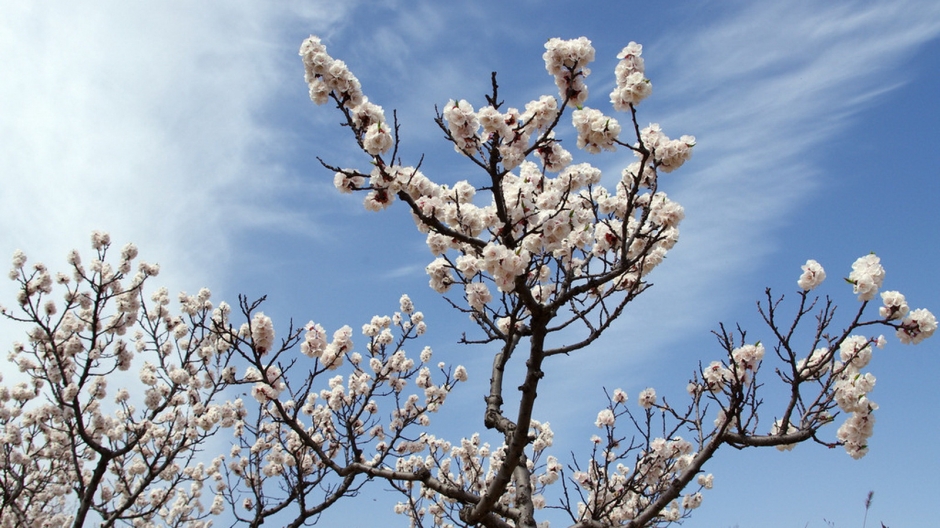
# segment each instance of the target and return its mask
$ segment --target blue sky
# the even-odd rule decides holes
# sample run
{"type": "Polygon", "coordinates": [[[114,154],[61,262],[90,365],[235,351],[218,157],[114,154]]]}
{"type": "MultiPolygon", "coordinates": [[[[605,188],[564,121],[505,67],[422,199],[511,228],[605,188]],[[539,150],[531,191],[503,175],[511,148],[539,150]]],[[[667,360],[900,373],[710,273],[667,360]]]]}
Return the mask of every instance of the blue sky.
{"type": "MultiPolygon", "coordinates": [[[[176,291],[209,286],[219,299],[268,294],[265,311],[281,322],[314,320],[331,329],[391,311],[406,291],[429,316],[429,342],[441,357],[468,365],[472,380],[451,403],[457,412],[477,415],[489,359],[485,351],[454,344],[468,323],[428,288],[423,268],[432,259],[402,206],[378,215],[363,211],[359,197],[340,196],[316,156],[336,165],[366,165],[332,111],[309,102],[296,48],[313,32],[358,75],[370,100],[399,113],[405,161],[413,164],[425,153],[424,171],[436,181],[474,180],[473,168],[445,145],[432,121],[434,106],[459,97],[481,106],[493,71],[499,71],[500,91],[511,107],[556,91],[540,57],[547,38],[588,36],[597,50],[588,104],[605,109],[617,52],[631,40],[642,43],[654,95],[640,106],[640,123],[660,122],[668,135],[694,134],[699,142],[691,163],[664,179],[665,190],[687,209],[680,242],[652,278],[652,288],[591,351],[548,365],[542,417],[555,425],[558,455],[585,447],[603,398],[600,387],[622,387],[632,395],[649,385],[678,400],[696,363],[719,358],[710,330],[720,321],[742,323],[760,337],[754,304],[767,286],[792,297],[801,264],[811,257],[825,265],[831,279],[823,290],[851,311],[855,299],[841,282],[855,258],[874,250],[887,268],[886,288],[904,292],[912,306],[940,311],[940,287],[936,278],[940,151],[935,145],[940,77],[940,5],[928,1],[652,2],[340,1],[270,2],[65,3],[3,2],[0,13],[0,255],[20,248],[57,269],[71,247],[87,248],[91,229],[109,230],[116,241],[138,243],[142,258],[162,263],[161,283],[176,291]]],[[[879,380],[872,397],[881,407],[870,453],[862,462],[812,444],[789,451],[724,452],[710,465],[717,482],[687,526],[827,526],[861,526],[865,493],[876,491],[868,525],[917,526],[936,518],[934,499],[940,491],[940,460],[935,447],[939,344],[904,347],[893,341],[869,367],[879,380]]],[[[349,503],[322,519],[327,526],[349,517],[367,526],[375,512],[349,503]]],[[[628,153],[590,160],[616,176],[628,153]]],[[[0,334],[9,343],[23,330],[2,324],[0,334]]],[[[452,424],[454,439],[472,432],[452,424]]],[[[11,287],[3,284],[0,295],[12,301],[11,287]]]]}

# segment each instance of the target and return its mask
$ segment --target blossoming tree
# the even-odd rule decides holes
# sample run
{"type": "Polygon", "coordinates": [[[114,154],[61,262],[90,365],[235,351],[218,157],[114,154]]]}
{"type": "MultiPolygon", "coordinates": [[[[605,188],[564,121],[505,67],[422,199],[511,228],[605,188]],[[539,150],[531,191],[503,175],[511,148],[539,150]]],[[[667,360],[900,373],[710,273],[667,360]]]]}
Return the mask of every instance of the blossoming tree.
{"type": "Polygon", "coordinates": [[[398,124],[363,94],[358,79],[313,36],[300,47],[311,97],[316,104],[334,102],[370,170],[338,167],[323,160],[340,192],[365,192],[365,208],[380,212],[399,200],[411,214],[434,258],[427,267],[431,287],[479,326],[477,337],[462,338],[494,353],[479,423],[500,435],[500,445],[484,444],[478,434],[451,442],[432,433],[431,419],[457,384],[468,379],[465,367],[433,362],[428,346],[415,355],[405,350],[426,330],[424,318],[406,295],[392,316],[376,316],[362,327],[365,344],[357,349],[348,325],[331,334],[313,321],[276,339],[273,321],[259,310],[263,300],[214,305],[207,290],[180,297],[179,315],[172,314],[167,291],[144,295],[143,284],[159,270],[146,263],[130,278],[136,248],[125,246],[115,267],[108,263],[109,237],[97,232],[92,238],[96,256],[87,270],[76,252],[68,258],[72,273],[54,276],[40,263],[28,269],[23,253],[16,253],[11,278],[20,284],[18,307],[2,313],[30,326],[27,343],[15,345],[10,358],[30,380],[0,389],[2,503],[0,526],[72,524],[204,526],[216,515],[254,527],[268,521],[296,527],[316,521],[322,511],[379,479],[403,494],[395,510],[416,526],[537,527],[547,506],[561,510],[571,527],[659,526],[688,516],[715,482],[704,466],[721,446],[789,448],[806,440],[842,447],[854,458],[865,456],[877,405],[867,397],[876,380],[864,368],[885,337],[860,333],[876,326],[891,328],[902,343],[918,343],[936,331],[936,318],[925,309],[911,310],[900,292],[883,291],[877,314],[868,315],[885,277],[875,254],[857,259],[847,279],[861,304],[844,325],[836,324],[834,302],[813,296],[827,274],[813,259],[804,266],[794,313],[768,291],[759,311],[773,338],[769,344],[748,341],[743,330],[717,330],[721,351],[693,372],[686,404],[662,402],[651,387],[641,392],[633,409],[624,390],[614,389],[593,423],[599,429],[584,452],[565,462],[552,453],[553,433],[537,404],[544,363],[592,345],[649,285],[648,277],[677,241],[684,209],[662,192],[660,178],[689,160],[695,141],[690,135],[671,140],[657,125],[640,128],[636,108],[651,92],[639,46],[632,42],[620,53],[610,100],[624,123],[586,105],[593,49],[586,38],[548,41],[543,59],[559,90],[514,109],[500,100],[495,73],[484,106],[478,110],[465,100],[447,102],[435,120],[452,147],[480,170],[479,181],[441,185],[399,158],[398,124]],[[601,171],[587,163],[576,163],[555,132],[569,113],[579,149],[594,154],[623,148],[636,156],[610,189],[601,184],[601,171]],[[777,389],[784,397],[781,409],[760,408],[764,392],[777,389]],[[776,383],[756,382],[771,362],[776,383]],[[758,412],[775,420],[770,430],[758,428],[758,412]],[[834,436],[820,430],[836,420],[841,423],[834,436]],[[132,368],[140,371],[135,380],[118,375],[132,368]],[[57,281],[65,297],[51,298],[57,281]],[[232,428],[235,440],[216,434],[232,428]]]}

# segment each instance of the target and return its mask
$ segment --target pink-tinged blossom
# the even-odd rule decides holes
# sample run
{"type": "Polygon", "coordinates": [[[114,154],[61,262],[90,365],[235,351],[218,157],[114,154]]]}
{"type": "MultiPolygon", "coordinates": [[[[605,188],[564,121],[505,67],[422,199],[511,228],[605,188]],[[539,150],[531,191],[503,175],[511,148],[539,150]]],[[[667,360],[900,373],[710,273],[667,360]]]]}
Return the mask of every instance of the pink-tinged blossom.
{"type": "Polygon", "coordinates": [[[414,305],[412,301],[408,295],[401,295],[399,302],[401,312],[407,314],[411,314],[414,310],[414,305]]]}
{"type": "Polygon", "coordinates": [[[384,111],[381,106],[369,102],[367,97],[364,97],[362,103],[351,110],[351,116],[354,127],[360,130],[365,129],[375,124],[380,124],[384,125],[386,123],[384,111]]]}
{"type": "Polygon", "coordinates": [[[612,151],[616,149],[616,142],[621,130],[620,123],[616,119],[603,115],[598,109],[586,108],[575,110],[572,114],[572,123],[578,133],[576,145],[590,153],[597,154],[603,149],[612,151]]]}
{"type": "Polygon", "coordinates": [[[485,283],[479,282],[474,282],[466,285],[465,290],[466,296],[469,306],[475,310],[479,311],[483,310],[484,306],[492,300],[492,296],[485,283]]]}
{"type": "Polygon", "coordinates": [[[362,176],[351,176],[338,171],[334,176],[334,185],[341,193],[348,194],[355,190],[362,189],[366,182],[366,178],[362,176]]]}
{"type": "Polygon", "coordinates": [[[455,281],[451,273],[451,268],[449,263],[444,258],[437,258],[426,267],[426,271],[429,277],[429,283],[430,287],[439,293],[446,293],[455,281]]]}
{"type": "Polygon", "coordinates": [[[312,358],[319,357],[322,352],[327,345],[326,332],[324,328],[320,325],[310,321],[305,327],[307,331],[301,344],[301,352],[305,355],[312,358]]]}
{"type": "Polygon", "coordinates": [[[635,72],[645,72],[645,63],[642,57],[641,58],[643,46],[633,41],[628,44],[615,57],[621,60],[616,67],[615,72],[619,83],[625,76],[635,72]]]}
{"type": "Polygon", "coordinates": [[[743,379],[746,379],[745,373],[748,371],[756,372],[759,364],[762,360],[764,356],[765,350],[761,342],[754,345],[748,344],[733,350],[731,355],[734,363],[737,375],[743,379]]]}
{"type": "Polygon", "coordinates": [[[318,105],[328,103],[331,90],[323,80],[319,78],[317,78],[308,83],[308,93],[311,101],[318,105]]]}
{"type": "Polygon", "coordinates": [[[678,507],[677,501],[672,501],[666,509],[662,510],[661,515],[662,519],[668,522],[675,522],[681,520],[681,513],[678,507]]]}
{"type": "Polygon", "coordinates": [[[447,124],[455,145],[455,150],[469,155],[473,153],[479,145],[480,139],[478,132],[481,126],[472,106],[465,100],[456,101],[451,100],[444,106],[443,117],[447,124]]]}
{"type": "Polygon", "coordinates": [[[933,335],[938,326],[935,316],[929,311],[925,309],[917,309],[912,311],[902,320],[900,328],[897,331],[897,336],[903,344],[916,344],[933,335]]]}
{"type": "Polygon", "coordinates": [[[477,118],[483,129],[483,135],[484,139],[488,139],[494,135],[507,138],[511,138],[512,134],[512,128],[510,124],[514,121],[513,117],[502,114],[492,106],[487,106],[480,109],[477,113],[477,118]]]}
{"type": "Polygon", "coordinates": [[[848,281],[853,284],[853,291],[857,294],[860,301],[869,301],[873,299],[878,290],[881,286],[885,277],[885,269],[881,266],[879,257],[873,254],[869,254],[859,258],[852,264],[852,271],[848,277],[848,281]]]}
{"type": "Polygon", "coordinates": [[[872,350],[869,339],[863,336],[857,335],[852,335],[843,340],[840,344],[839,348],[841,361],[845,363],[850,364],[856,369],[862,369],[870,362],[872,350]]]}
{"type": "Polygon", "coordinates": [[[859,459],[863,457],[867,454],[868,450],[867,440],[872,436],[875,419],[874,415],[867,411],[855,412],[850,416],[846,420],[838,430],[836,434],[837,439],[842,442],[847,453],[855,459],[859,459]]]}
{"type": "Polygon", "coordinates": [[[669,199],[665,192],[657,192],[650,200],[650,212],[649,221],[655,225],[666,228],[677,227],[684,218],[684,209],[680,204],[669,199]]]}
{"type": "Polygon", "coordinates": [[[149,362],[145,362],[143,366],[140,371],[139,376],[141,381],[144,385],[151,386],[155,385],[157,381],[156,371],[156,367],[149,362]]]}
{"type": "Polygon", "coordinates": [[[657,397],[655,389],[651,388],[647,388],[640,392],[638,399],[638,404],[643,408],[648,410],[653,407],[656,403],[657,397]]]}
{"type": "Polygon", "coordinates": [[[699,492],[697,492],[692,494],[684,496],[682,500],[682,508],[688,510],[698,508],[702,504],[703,498],[702,494],[699,492]]]}
{"type": "Polygon", "coordinates": [[[309,38],[305,39],[300,48],[299,54],[303,59],[306,69],[305,73],[307,82],[310,82],[314,77],[325,74],[332,60],[326,53],[326,49],[318,37],[311,35],[309,38]]]}
{"type": "Polygon", "coordinates": [[[731,371],[727,368],[719,361],[712,361],[702,372],[703,379],[708,390],[713,393],[722,390],[722,387],[732,378],[731,371]]]}
{"type": "Polygon", "coordinates": [[[547,129],[555,120],[558,115],[559,108],[556,98],[547,95],[543,95],[537,100],[531,101],[525,105],[525,110],[519,118],[528,134],[532,134],[538,131],[547,129]]]}
{"type": "Polygon", "coordinates": [[[471,254],[465,254],[456,258],[456,268],[460,273],[464,279],[468,280],[471,279],[479,273],[482,269],[482,260],[471,254]]]}
{"type": "Polygon", "coordinates": [[[274,343],[275,334],[272,320],[261,312],[257,312],[253,317],[251,327],[251,335],[255,349],[259,354],[263,355],[271,351],[274,343]]]}
{"type": "MultiPolygon", "coordinates": [[[[13,253],[12,264],[14,270],[21,270],[27,261],[27,257],[25,253],[21,250],[18,249],[13,253]]],[[[11,279],[15,280],[19,274],[12,274],[11,279]]],[[[75,264],[75,265],[79,265],[80,261],[75,264]]]]}
{"type": "Polygon", "coordinates": [[[366,209],[373,212],[377,212],[385,209],[392,203],[394,195],[389,192],[385,189],[379,189],[369,192],[363,202],[366,209]]]}
{"type": "Polygon", "coordinates": [[[892,320],[901,319],[907,315],[909,311],[909,307],[907,303],[904,295],[896,291],[887,291],[880,294],[883,302],[883,306],[879,308],[879,315],[886,320],[892,320]]]}
{"type": "Polygon", "coordinates": [[[386,153],[392,147],[394,140],[391,134],[389,126],[380,122],[369,125],[363,138],[363,149],[368,153],[375,156],[386,153]]]}
{"type": "Polygon", "coordinates": [[[636,105],[649,96],[652,92],[652,86],[650,80],[641,72],[633,72],[625,77],[622,83],[618,82],[618,84],[610,94],[610,100],[615,110],[622,111],[628,111],[632,105],[636,105]]]}
{"type": "Polygon", "coordinates": [[[610,427],[614,426],[615,422],[615,417],[613,411],[610,409],[603,409],[598,413],[597,418],[595,422],[595,426],[599,428],[606,427],[610,427]]]}
{"type": "Polygon", "coordinates": [[[530,289],[531,295],[535,301],[546,305],[551,299],[551,297],[554,292],[556,285],[554,284],[537,284],[530,289]]]}
{"type": "Polygon", "coordinates": [[[595,59],[595,51],[591,44],[590,40],[585,37],[571,40],[564,40],[557,38],[551,38],[545,45],[546,51],[543,55],[548,73],[556,76],[562,74],[567,70],[582,68],[595,59]]]}
{"type": "Polygon", "coordinates": [[[803,272],[798,281],[798,285],[802,290],[807,291],[812,290],[821,284],[826,277],[825,269],[816,261],[810,258],[801,268],[803,272]]]}
{"type": "Polygon", "coordinates": [[[110,235],[106,232],[98,231],[93,231],[91,236],[92,240],[92,247],[96,250],[100,250],[110,245],[111,241],[110,235]]]}
{"type": "Polygon", "coordinates": [[[422,349],[422,351],[419,356],[422,363],[428,363],[432,356],[433,352],[431,348],[427,346],[422,349]]]}
{"type": "Polygon", "coordinates": [[[835,387],[835,401],[844,412],[869,412],[878,408],[876,403],[868,399],[867,395],[872,391],[876,383],[876,377],[870,373],[859,373],[857,369],[847,367],[840,375],[835,387]]]}
{"type": "Polygon", "coordinates": [[[713,474],[700,474],[697,478],[697,483],[705,489],[713,489],[714,479],[713,474]]]}
{"type": "Polygon", "coordinates": [[[554,141],[554,133],[552,133],[547,144],[535,150],[536,156],[540,159],[544,167],[547,172],[559,172],[569,165],[573,159],[571,153],[564,149],[559,141],[554,141]]]}
{"type": "Polygon", "coordinates": [[[611,102],[617,111],[628,111],[631,105],[635,105],[650,95],[652,91],[651,82],[644,76],[645,66],[642,56],[642,46],[634,42],[630,42],[617,56],[620,61],[615,69],[616,86],[610,95],[611,102]]]}
{"type": "Polygon", "coordinates": [[[349,70],[343,61],[334,59],[327,54],[325,46],[320,42],[319,37],[311,36],[302,43],[299,52],[305,66],[305,79],[309,86],[311,99],[317,104],[323,104],[328,100],[328,96],[331,91],[346,108],[355,108],[364,102],[364,98],[359,81],[349,70]]]}
{"type": "Polygon", "coordinates": [[[548,73],[554,76],[561,98],[568,101],[573,106],[580,106],[586,99],[589,91],[584,83],[584,77],[590,74],[590,70],[585,66],[595,59],[595,51],[588,39],[584,37],[571,40],[564,40],[556,38],[550,39],[545,45],[546,50],[543,56],[548,73]]]}
{"type": "Polygon", "coordinates": [[[626,392],[619,388],[614,390],[611,399],[612,402],[621,404],[627,402],[628,396],[626,392]]]}
{"type": "Polygon", "coordinates": [[[694,136],[684,135],[677,139],[670,139],[663,132],[658,124],[653,123],[641,131],[641,139],[645,147],[652,152],[656,167],[666,173],[671,172],[678,168],[691,158],[692,150],[696,143],[694,136]]]}

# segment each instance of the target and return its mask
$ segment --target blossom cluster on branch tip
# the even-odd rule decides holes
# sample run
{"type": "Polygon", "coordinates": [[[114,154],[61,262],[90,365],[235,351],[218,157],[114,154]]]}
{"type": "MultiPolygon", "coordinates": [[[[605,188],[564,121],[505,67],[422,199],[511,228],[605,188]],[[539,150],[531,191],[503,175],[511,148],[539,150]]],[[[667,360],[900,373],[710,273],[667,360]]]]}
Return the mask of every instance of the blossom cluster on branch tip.
{"type": "Polygon", "coordinates": [[[312,36],[305,40],[299,51],[305,66],[305,78],[309,86],[310,98],[317,104],[324,104],[332,94],[344,106],[350,109],[349,124],[353,127],[360,145],[365,151],[372,155],[378,155],[387,152],[395,142],[392,132],[385,119],[383,109],[379,106],[371,103],[362,92],[360,81],[351,72],[343,61],[330,57],[320,39],[312,36]]]}
{"type": "Polygon", "coordinates": [[[853,263],[851,272],[847,280],[853,284],[854,293],[858,294],[859,301],[868,301],[873,300],[876,293],[883,283],[885,276],[885,272],[883,267],[880,263],[880,259],[874,254],[870,254],[859,258],[853,263]]]}
{"type": "MultiPolygon", "coordinates": [[[[933,335],[937,327],[937,320],[929,310],[919,309],[911,311],[903,294],[897,291],[885,291],[880,293],[883,304],[879,309],[879,315],[885,321],[900,321],[900,323],[890,323],[896,330],[897,337],[904,344],[916,344],[933,335]]],[[[859,258],[853,263],[851,271],[846,281],[851,284],[860,301],[866,302],[874,299],[885,279],[885,271],[878,256],[872,253],[859,258]]],[[[803,272],[797,283],[803,291],[813,290],[822,283],[826,277],[825,269],[815,260],[809,260],[802,266],[803,272]]]]}
{"type": "Polygon", "coordinates": [[[808,291],[814,289],[818,286],[825,280],[826,276],[824,269],[816,260],[810,259],[802,266],[803,272],[798,281],[798,284],[801,289],[808,291]]]}
{"type": "Polygon", "coordinates": [[[592,72],[586,65],[595,60],[595,51],[590,41],[585,37],[571,40],[565,40],[557,38],[551,38],[545,45],[545,50],[543,57],[547,72],[553,76],[561,98],[576,106],[581,106],[588,97],[588,89],[583,80],[592,72]]]}
{"type": "Polygon", "coordinates": [[[631,105],[635,105],[651,94],[652,88],[650,81],[644,76],[645,64],[642,56],[642,46],[634,42],[630,42],[617,56],[620,61],[615,69],[616,79],[616,86],[610,95],[610,100],[615,110],[622,111],[628,111],[631,105]]]}
{"type": "MultiPolygon", "coordinates": [[[[867,440],[872,435],[875,421],[873,413],[879,406],[867,397],[875,385],[876,378],[870,373],[861,371],[869,364],[872,354],[872,345],[882,348],[886,343],[884,336],[870,338],[860,335],[849,335],[837,342],[839,359],[835,361],[829,347],[817,348],[807,357],[798,361],[794,366],[799,377],[809,380],[817,380],[831,371],[834,381],[833,396],[838,407],[849,416],[837,431],[837,438],[853,458],[862,458],[868,451],[867,440]]],[[[896,291],[880,292],[883,304],[879,309],[880,323],[896,328],[896,335],[903,344],[916,344],[933,335],[937,327],[936,317],[926,309],[910,310],[904,295],[896,291]]],[[[885,278],[885,271],[876,255],[870,254],[859,258],[853,264],[847,281],[851,284],[860,301],[867,302],[874,299],[885,278]]],[[[803,271],[798,283],[804,293],[817,287],[827,277],[823,267],[814,260],[810,260],[802,267],[803,271]]],[[[772,434],[781,429],[778,422],[772,434]]],[[[792,444],[778,447],[792,448],[792,444]]]]}

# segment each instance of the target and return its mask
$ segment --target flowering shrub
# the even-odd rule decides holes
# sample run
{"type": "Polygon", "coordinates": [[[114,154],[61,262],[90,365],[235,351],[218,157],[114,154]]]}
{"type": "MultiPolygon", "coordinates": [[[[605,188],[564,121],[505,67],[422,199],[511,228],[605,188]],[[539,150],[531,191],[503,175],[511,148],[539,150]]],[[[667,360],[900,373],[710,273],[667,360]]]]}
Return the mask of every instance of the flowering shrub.
{"type": "Polygon", "coordinates": [[[15,253],[11,278],[21,286],[16,308],[2,314],[30,326],[28,343],[15,345],[11,359],[30,381],[0,388],[0,424],[5,441],[0,457],[3,491],[0,526],[71,524],[204,526],[223,511],[236,523],[258,526],[267,521],[301,526],[372,480],[380,479],[403,494],[395,509],[415,526],[535,527],[548,504],[564,511],[576,527],[653,526],[680,520],[701,504],[715,480],[703,467],[722,445],[788,448],[809,440],[842,447],[855,459],[865,455],[877,405],[868,398],[876,379],[864,369],[886,338],[858,333],[874,325],[892,328],[902,343],[918,343],[933,334],[938,323],[927,309],[910,309],[900,292],[882,292],[877,318],[865,316],[886,275],[874,254],[856,260],[848,277],[861,304],[845,328],[836,329],[833,301],[810,296],[827,278],[819,262],[808,260],[798,281],[798,305],[793,315],[782,315],[782,300],[768,293],[759,310],[773,338],[766,343],[747,341],[743,332],[717,331],[721,356],[693,372],[686,405],[674,406],[649,387],[638,394],[636,408],[620,388],[608,393],[608,405],[597,413],[588,453],[563,464],[551,451],[554,433],[536,405],[544,361],[589,347],[649,285],[648,277],[677,242],[684,209],[661,190],[660,174],[671,173],[691,158],[694,137],[669,138],[658,125],[639,126],[636,106],[652,93],[639,44],[631,43],[618,55],[611,109],[627,114],[619,120],[586,106],[593,48],[587,38],[548,41],[543,59],[559,90],[513,109],[499,100],[497,80],[479,111],[467,100],[449,100],[435,120],[454,150],[482,171],[480,181],[440,184],[398,158],[397,124],[364,95],[359,80],[312,36],[300,48],[312,101],[335,104],[370,165],[368,171],[329,165],[340,193],[363,192],[366,210],[382,211],[398,200],[409,210],[430,251],[429,285],[479,326],[479,338],[464,341],[489,344],[495,351],[481,423],[500,434],[499,446],[483,442],[479,434],[449,442],[428,429],[454,387],[469,378],[465,367],[432,362],[433,351],[425,346],[416,357],[405,350],[426,331],[424,316],[405,295],[393,315],[376,316],[361,327],[362,344],[348,325],[331,334],[314,321],[278,336],[274,322],[259,309],[263,300],[213,305],[208,290],[180,297],[176,316],[165,288],[145,296],[143,286],[159,269],[143,262],[131,277],[136,248],[126,245],[115,266],[108,262],[109,236],[93,234],[94,259],[86,270],[77,251],[69,257],[70,273],[53,276],[42,263],[28,269],[25,254],[15,253]],[[568,111],[579,148],[591,154],[624,149],[635,155],[610,190],[601,184],[601,171],[588,163],[578,163],[554,133],[568,111]],[[785,401],[770,429],[758,430],[758,407],[771,383],[757,381],[771,360],[785,401]],[[809,318],[810,348],[797,348],[795,336],[809,318]],[[832,440],[824,440],[820,428],[838,419],[842,421],[832,440]],[[520,380],[507,379],[510,362],[525,364],[520,380]],[[220,429],[231,429],[235,441],[218,449],[220,429]]]}
{"type": "MultiPolygon", "coordinates": [[[[324,328],[312,322],[277,341],[272,320],[257,310],[261,302],[240,301],[240,312],[245,322],[234,327],[232,307],[224,302],[214,306],[208,289],[179,297],[179,314],[172,312],[167,289],[160,288],[147,298],[143,286],[160,268],[141,262],[132,277],[137,250],[133,245],[125,246],[116,265],[109,262],[110,236],[96,232],[92,238],[96,255],[86,269],[77,250],[69,255],[70,274],[52,275],[41,262],[30,269],[22,252],[15,253],[10,277],[20,285],[17,310],[3,308],[5,317],[30,325],[28,344],[15,344],[10,359],[30,381],[0,387],[0,431],[5,441],[0,453],[1,527],[70,525],[209,526],[209,517],[231,510],[235,518],[255,525],[297,501],[296,490],[308,488],[346,466],[381,467],[416,448],[409,430],[427,426],[456,383],[467,380],[466,369],[437,363],[438,375],[432,375],[432,349],[425,347],[417,358],[409,357],[402,346],[427,330],[422,314],[405,295],[394,316],[376,316],[361,329],[366,339],[364,352],[354,351],[351,327],[342,327],[328,340],[324,328]],[[309,358],[300,377],[291,376],[295,362],[280,359],[296,349],[309,358]],[[233,431],[236,444],[217,448],[222,428],[233,431]],[[272,492],[271,479],[281,479],[288,490],[283,496],[272,492]],[[254,399],[247,402],[238,397],[238,387],[244,385],[254,399]]],[[[298,519],[306,519],[362,485],[349,478],[313,507],[301,507],[298,519]]]]}

